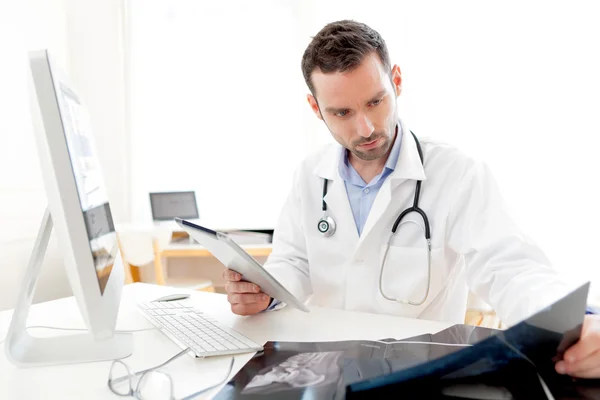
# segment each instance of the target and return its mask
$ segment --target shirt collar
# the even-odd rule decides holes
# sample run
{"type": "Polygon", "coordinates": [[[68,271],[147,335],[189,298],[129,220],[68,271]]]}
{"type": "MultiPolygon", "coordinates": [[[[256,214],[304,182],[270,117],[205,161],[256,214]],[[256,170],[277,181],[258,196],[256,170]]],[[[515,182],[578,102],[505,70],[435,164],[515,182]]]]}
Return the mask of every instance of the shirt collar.
{"type": "MultiPolygon", "coordinates": [[[[420,160],[416,144],[409,130],[401,119],[400,124],[403,134],[401,138],[401,144],[398,158],[395,169],[390,175],[389,179],[403,179],[426,180],[424,168],[420,160]]],[[[317,162],[312,172],[318,177],[335,181],[340,175],[339,170],[341,155],[345,149],[336,142],[330,145],[324,152],[320,154],[320,158],[317,162]]]]}
{"type": "MultiPolygon", "coordinates": [[[[402,127],[399,122],[397,125],[397,134],[385,165],[385,168],[394,171],[398,162],[402,139],[402,127]]],[[[348,150],[341,146],[339,160],[339,174],[342,179],[347,182],[353,183],[354,181],[353,176],[356,174],[352,174],[351,169],[352,167],[348,159],[348,150]]]]}

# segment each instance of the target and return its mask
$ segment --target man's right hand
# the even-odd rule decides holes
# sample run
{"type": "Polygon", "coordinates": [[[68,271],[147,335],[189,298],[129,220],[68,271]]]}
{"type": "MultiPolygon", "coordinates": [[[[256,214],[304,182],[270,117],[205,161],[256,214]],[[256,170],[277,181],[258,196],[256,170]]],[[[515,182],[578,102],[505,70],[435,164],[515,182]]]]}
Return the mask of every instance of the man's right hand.
{"type": "Polygon", "coordinates": [[[271,301],[271,297],[261,291],[259,286],[251,282],[241,281],[241,274],[229,269],[225,269],[223,273],[223,277],[226,281],[225,289],[228,294],[228,300],[231,305],[232,312],[239,315],[253,315],[265,310],[269,305],[271,301]]]}

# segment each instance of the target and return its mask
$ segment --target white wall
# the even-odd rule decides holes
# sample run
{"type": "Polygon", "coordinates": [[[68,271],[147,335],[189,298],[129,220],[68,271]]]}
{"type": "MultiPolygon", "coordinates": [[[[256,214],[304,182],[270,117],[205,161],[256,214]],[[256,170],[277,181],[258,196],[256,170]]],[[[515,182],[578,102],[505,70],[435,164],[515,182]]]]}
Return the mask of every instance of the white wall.
{"type": "Polygon", "coordinates": [[[238,0],[219,2],[136,0],[131,2],[132,176],[132,217],[134,221],[150,221],[148,193],[152,191],[196,190],[201,218],[210,226],[245,228],[272,228],[290,184],[289,177],[310,146],[310,136],[304,135],[307,108],[303,81],[297,79],[300,69],[298,54],[305,45],[308,35],[297,16],[302,8],[301,2],[273,0],[253,2],[238,0]]]}
{"type": "MultiPolygon", "coordinates": [[[[58,63],[66,69],[66,31],[63,0],[41,1],[21,2],[0,2],[0,47],[3,61],[0,65],[0,114],[0,240],[0,272],[2,276],[0,283],[0,309],[12,307],[18,291],[17,284],[20,279],[20,273],[26,265],[46,204],[45,193],[37,156],[30,118],[27,87],[28,71],[26,48],[47,47],[53,50],[58,63]]],[[[36,294],[36,300],[68,295],[65,273],[61,268],[57,244],[53,236],[36,294]]]]}
{"type": "MultiPolygon", "coordinates": [[[[119,10],[121,1],[30,0],[22,2],[0,1],[0,49],[2,56],[0,69],[0,203],[0,309],[13,308],[20,285],[20,273],[26,265],[46,204],[45,193],[34,141],[28,103],[27,81],[28,77],[27,49],[49,48],[59,66],[70,75],[81,96],[89,106],[110,200],[115,218],[118,222],[128,218],[127,178],[128,164],[126,153],[128,142],[124,110],[123,67],[119,37],[121,28],[119,10]],[[106,156],[111,152],[117,155],[112,161],[106,156]]],[[[53,234],[38,283],[34,301],[43,301],[70,295],[58,244],[53,234]]]]}

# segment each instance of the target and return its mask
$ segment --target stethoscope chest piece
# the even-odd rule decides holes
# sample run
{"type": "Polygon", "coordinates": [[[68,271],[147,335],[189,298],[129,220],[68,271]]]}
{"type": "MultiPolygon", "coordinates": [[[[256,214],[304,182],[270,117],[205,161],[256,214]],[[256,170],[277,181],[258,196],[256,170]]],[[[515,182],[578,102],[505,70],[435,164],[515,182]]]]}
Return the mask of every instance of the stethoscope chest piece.
{"type": "Polygon", "coordinates": [[[319,220],[318,225],[318,231],[323,235],[326,237],[332,236],[335,232],[336,228],[336,224],[334,220],[330,217],[326,215],[319,220]]]}

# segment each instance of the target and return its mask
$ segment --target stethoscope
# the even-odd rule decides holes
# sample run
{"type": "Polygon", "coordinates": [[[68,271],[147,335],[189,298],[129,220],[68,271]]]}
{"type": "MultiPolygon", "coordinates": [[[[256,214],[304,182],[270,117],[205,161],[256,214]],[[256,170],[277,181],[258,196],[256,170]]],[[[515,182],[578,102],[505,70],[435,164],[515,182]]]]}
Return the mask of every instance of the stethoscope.
{"type": "MultiPolygon", "coordinates": [[[[414,196],[413,206],[403,211],[398,217],[394,223],[391,232],[385,251],[381,267],[379,281],[379,289],[382,296],[387,300],[415,306],[421,306],[426,300],[429,292],[431,279],[431,242],[430,227],[427,215],[419,206],[420,193],[422,180],[416,181],[416,188],[414,196]],[[392,239],[400,226],[406,223],[413,223],[423,229],[427,245],[428,268],[427,285],[423,298],[417,302],[413,302],[408,299],[398,299],[387,296],[383,290],[383,274],[385,263],[392,239]],[[414,221],[409,220],[402,222],[403,218],[411,212],[418,213],[422,218],[424,222],[424,227],[414,221]]],[[[322,205],[323,216],[318,223],[318,230],[323,236],[329,237],[335,233],[336,227],[335,219],[328,215],[325,197],[327,193],[328,183],[328,179],[324,178],[322,205]]],[[[411,134],[414,138],[422,165],[423,165],[423,155],[420,143],[415,134],[411,130],[411,134]]]]}

